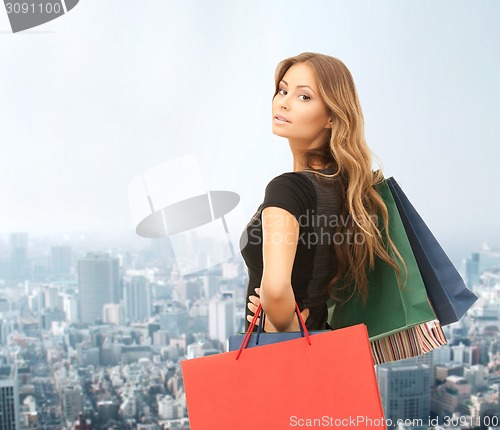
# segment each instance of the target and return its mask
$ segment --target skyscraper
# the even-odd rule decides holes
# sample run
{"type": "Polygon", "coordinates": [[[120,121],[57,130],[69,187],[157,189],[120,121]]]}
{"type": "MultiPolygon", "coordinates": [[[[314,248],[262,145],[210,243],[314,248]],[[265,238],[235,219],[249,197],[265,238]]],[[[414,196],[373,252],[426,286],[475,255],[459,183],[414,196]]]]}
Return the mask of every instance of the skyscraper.
{"type": "Polygon", "coordinates": [[[0,367],[0,429],[5,430],[20,430],[19,413],[19,397],[17,383],[16,366],[5,365],[0,367]]]}
{"type": "Polygon", "coordinates": [[[222,296],[217,296],[209,301],[209,337],[212,339],[216,339],[225,345],[227,338],[235,332],[234,303],[234,298],[229,294],[222,296]]]}
{"type": "Polygon", "coordinates": [[[66,319],[71,325],[79,321],[78,312],[79,312],[78,307],[78,299],[75,295],[71,294],[65,294],[63,297],[63,309],[65,313],[66,319]]]}
{"type": "Polygon", "coordinates": [[[62,302],[62,298],[59,294],[59,288],[52,286],[45,286],[43,290],[45,308],[54,309],[58,309],[62,310],[63,308],[62,302]]]}
{"type": "Polygon", "coordinates": [[[124,297],[126,317],[133,321],[141,321],[151,316],[152,301],[151,290],[147,278],[140,276],[134,276],[124,281],[124,297]]]}
{"type": "Polygon", "coordinates": [[[72,261],[72,251],[70,246],[51,246],[51,271],[52,275],[58,277],[70,274],[72,261]]]}
{"type": "Polygon", "coordinates": [[[421,419],[424,423],[428,421],[430,410],[430,404],[432,369],[428,364],[419,364],[415,361],[412,363],[410,358],[407,365],[404,361],[400,363],[381,365],[377,366],[376,372],[382,401],[386,418],[392,420],[395,424],[400,418],[415,420],[421,419]]]}
{"type": "Polygon", "coordinates": [[[176,302],[171,302],[164,310],[159,316],[159,324],[161,330],[167,330],[170,336],[175,337],[179,336],[182,334],[187,334],[189,330],[189,316],[188,311],[184,305],[180,303],[176,302]]]}
{"type": "Polygon", "coordinates": [[[466,259],[465,274],[465,281],[468,288],[472,290],[479,284],[479,267],[480,255],[478,252],[474,252],[466,259]]]}
{"type": "Polygon", "coordinates": [[[82,396],[81,387],[76,384],[74,385],[70,384],[62,388],[62,395],[62,412],[64,417],[66,421],[72,422],[76,421],[79,415],[82,411],[82,396]]]}
{"type": "Polygon", "coordinates": [[[84,259],[78,260],[78,279],[79,291],[80,313],[80,322],[87,324],[92,324],[102,319],[103,305],[109,303],[119,303],[120,297],[120,280],[118,259],[102,253],[88,253],[84,259]]]}
{"type": "Polygon", "coordinates": [[[12,233],[10,236],[10,253],[11,273],[11,277],[16,280],[24,280],[28,278],[29,274],[29,270],[28,255],[27,251],[28,247],[28,237],[27,233],[12,233]]]}

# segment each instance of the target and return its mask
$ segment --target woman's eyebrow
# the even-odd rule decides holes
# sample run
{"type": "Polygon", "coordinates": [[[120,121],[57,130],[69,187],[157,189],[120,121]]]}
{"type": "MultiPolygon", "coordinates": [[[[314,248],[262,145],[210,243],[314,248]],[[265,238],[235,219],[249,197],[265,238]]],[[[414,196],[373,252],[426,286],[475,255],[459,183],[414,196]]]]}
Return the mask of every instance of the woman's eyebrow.
{"type": "MultiPolygon", "coordinates": [[[[297,88],[308,88],[315,94],[316,94],[315,92],[310,86],[306,85],[297,85],[297,88]]],[[[288,86],[288,83],[284,80],[281,81],[281,82],[288,86]]]]}

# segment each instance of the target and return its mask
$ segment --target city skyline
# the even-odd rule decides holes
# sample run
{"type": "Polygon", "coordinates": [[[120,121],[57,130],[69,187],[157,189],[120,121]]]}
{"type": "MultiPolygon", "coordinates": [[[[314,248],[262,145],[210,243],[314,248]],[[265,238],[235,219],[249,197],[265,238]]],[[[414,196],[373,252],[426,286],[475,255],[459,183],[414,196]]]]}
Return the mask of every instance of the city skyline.
{"type": "MultiPolygon", "coordinates": [[[[32,261],[25,248],[29,241],[24,234],[14,234],[8,246],[15,251],[7,264],[13,267],[10,278],[3,273],[0,291],[0,363],[9,364],[9,348],[15,348],[24,359],[17,361],[19,375],[17,380],[34,381],[34,393],[27,382],[19,387],[20,404],[19,413],[23,425],[34,419],[33,410],[39,411],[39,423],[55,427],[58,423],[91,420],[96,428],[105,428],[110,420],[124,430],[128,430],[132,422],[136,423],[142,407],[146,407],[153,411],[145,429],[160,430],[162,425],[189,428],[181,373],[179,369],[180,361],[224,352],[225,340],[230,333],[243,331],[246,278],[244,262],[227,262],[202,272],[184,277],[175,268],[175,259],[170,250],[149,246],[136,253],[119,247],[107,253],[78,249],[49,242],[45,244],[45,264],[40,266],[40,254],[32,261]],[[74,314],[91,280],[101,281],[103,291],[94,289],[93,302],[100,308],[89,320],[74,314]],[[121,297],[116,304],[103,304],[99,297],[106,290],[113,290],[113,264],[119,263],[121,297]],[[130,305],[130,297],[141,295],[141,288],[144,296],[130,305]],[[38,363],[31,372],[29,362],[38,363]],[[23,274],[21,267],[29,270],[23,274]]],[[[500,360],[497,337],[500,300],[498,293],[500,254],[490,251],[470,252],[467,258],[465,281],[481,298],[460,322],[444,327],[448,344],[418,358],[377,366],[380,391],[387,419],[438,424],[438,419],[450,421],[455,407],[461,415],[453,420],[466,424],[479,420],[493,422],[498,408],[500,374],[495,367],[500,360]]],[[[0,261],[5,270],[5,255],[0,261]]],[[[109,302],[117,301],[109,294],[109,302]]]]}
{"type": "MultiPolygon", "coordinates": [[[[150,2],[137,14],[135,2],[115,1],[82,3],[65,17],[45,24],[43,30],[16,34],[0,33],[0,83],[4,95],[0,102],[2,122],[0,198],[5,206],[0,215],[0,234],[23,231],[33,234],[72,234],[76,231],[134,234],[126,188],[139,173],[181,155],[196,153],[207,189],[233,191],[241,196],[241,203],[226,219],[231,234],[239,235],[262,199],[265,186],[276,175],[291,170],[292,161],[287,142],[270,133],[270,101],[273,90],[274,69],[279,60],[303,51],[323,52],[340,58],[352,71],[363,109],[368,144],[380,158],[387,176],[394,176],[448,252],[458,254],[480,246],[486,239],[500,244],[499,203],[493,197],[498,193],[500,152],[498,118],[500,59],[492,54],[500,36],[500,3],[491,1],[405,2],[382,0],[375,5],[365,0],[353,3],[316,0],[306,9],[294,0],[285,8],[275,1],[236,5],[222,0],[209,3],[150,2]],[[92,31],[82,30],[91,21],[92,31]],[[117,44],[118,37],[127,44],[117,44]]],[[[9,28],[6,14],[0,14],[0,30],[9,28]]]]}

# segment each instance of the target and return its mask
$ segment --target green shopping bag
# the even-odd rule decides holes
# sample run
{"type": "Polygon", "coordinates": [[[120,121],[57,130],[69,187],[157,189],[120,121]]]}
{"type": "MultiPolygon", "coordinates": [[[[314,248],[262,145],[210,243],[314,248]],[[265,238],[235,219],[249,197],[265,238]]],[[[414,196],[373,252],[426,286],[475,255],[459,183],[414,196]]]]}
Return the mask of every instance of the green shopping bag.
{"type": "Polygon", "coordinates": [[[430,304],[423,281],[394,199],[386,182],[385,181],[378,185],[378,190],[388,208],[390,237],[403,258],[407,268],[407,277],[403,265],[398,261],[401,270],[402,288],[398,285],[397,273],[392,267],[377,257],[374,269],[367,274],[368,288],[368,296],[365,304],[359,294],[343,304],[337,304],[333,307],[330,301],[329,325],[334,329],[347,327],[363,323],[367,326],[370,342],[420,324],[434,320],[436,317],[430,304]]]}

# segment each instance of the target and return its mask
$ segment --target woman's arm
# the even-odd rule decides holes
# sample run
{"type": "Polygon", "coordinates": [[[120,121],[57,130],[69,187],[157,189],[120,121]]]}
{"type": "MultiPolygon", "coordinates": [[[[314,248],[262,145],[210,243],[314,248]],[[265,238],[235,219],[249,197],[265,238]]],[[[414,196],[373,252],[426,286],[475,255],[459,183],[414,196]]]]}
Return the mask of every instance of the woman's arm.
{"type": "MultiPolygon", "coordinates": [[[[260,288],[256,288],[255,291],[256,295],[249,295],[249,301],[247,306],[252,314],[256,314],[255,313],[257,309],[260,304],[260,288]]],[[[265,325],[264,330],[267,332],[277,332],[276,328],[270,323],[268,319],[265,319],[265,325]]],[[[307,320],[309,315],[309,308],[304,308],[301,312],[302,320],[303,318],[304,324],[307,320]]],[[[247,318],[249,322],[252,322],[253,315],[248,315],[247,318]]],[[[291,331],[299,331],[298,324],[298,319],[297,322],[297,328],[291,331]]],[[[260,316],[256,322],[257,326],[259,324],[260,316]]],[[[295,320],[297,315],[294,315],[295,320]]]]}
{"type": "Polygon", "coordinates": [[[260,302],[271,327],[266,326],[266,331],[270,328],[279,331],[298,331],[299,327],[295,313],[295,298],[291,283],[291,275],[296,252],[299,234],[299,224],[295,217],[286,210],[276,207],[267,207],[262,211],[263,247],[263,272],[260,290],[260,302]]]}

